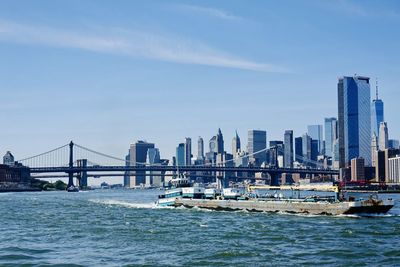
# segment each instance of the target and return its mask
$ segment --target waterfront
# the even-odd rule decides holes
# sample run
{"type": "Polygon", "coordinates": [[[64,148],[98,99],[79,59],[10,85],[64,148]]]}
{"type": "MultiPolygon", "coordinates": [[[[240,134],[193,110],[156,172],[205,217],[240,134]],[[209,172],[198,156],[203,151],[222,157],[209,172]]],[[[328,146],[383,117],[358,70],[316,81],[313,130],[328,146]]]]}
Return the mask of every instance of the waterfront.
{"type": "MultiPolygon", "coordinates": [[[[400,208],[398,202],[389,215],[379,216],[370,218],[350,216],[304,216],[280,214],[236,212],[221,212],[183,209],[155,208],[153,203],[160,190],[100,190],[80,193],[52,192],[6,193],[0,194],[1,227],[0,244],[0,266],[40,265],[73,264],[79,266],[123,266],[127,265],[166,266],[208,266],[212,265],[227,266],[236,265],[240,266],[251,265],[257,266],[270,265],[312,265],[319,264],[329,266],[343,265],[360,266],[370,265],[393,266],[400,261],[400,249],[398,245],[398,238],[400,234],[400,208]]],[[[400,195],[383,195],[389,197],[400,201],[400,195]]]]}

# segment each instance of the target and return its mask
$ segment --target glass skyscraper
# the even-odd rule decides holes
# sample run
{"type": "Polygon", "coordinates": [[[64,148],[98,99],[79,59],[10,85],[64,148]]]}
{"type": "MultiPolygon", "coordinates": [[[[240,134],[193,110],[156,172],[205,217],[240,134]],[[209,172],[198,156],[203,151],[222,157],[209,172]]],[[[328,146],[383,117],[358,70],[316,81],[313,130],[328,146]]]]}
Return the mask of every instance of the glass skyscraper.
{"type": "Polygon", "coordinates": [[[319,154],[323,154],[324,151],[323,146],[323,129],[322,125],[309,125],[308,128],[308,135],[314,140],[318,140],[317,150],[319,154]]]}
{"type": "Polygon", "coordinates": [[[284,167],[287,168],[293,168],[293,160],[294,156],[293,149],[293,131],[291,130],[286,130],[284,134],[284,167]]]}
{"type": "Polygon", "coordinates": [[[371,133],[374,134],[379,137],[379,133],[380,123],[385,121],[384,120],[384,105],[383,101],[379,98],[378,91],[378,87],[376,87],[376,98],[372,101],[371,110],[371,133]]]}
{"type": "Polygon", "coordinates": [[[329,157],[333,158],[334,150],[334,142],[337,138],[337,119],[335,118],[325,118],[325,144],[325,155],[329,157]]]}
{"type": "Polygon", "coordinates": [[[248,133],[248,145],[247,145],[249,156],[249,161],[257,166],[259,166],[264,162],[266,161],[266,153],[267,135],[266,131],[258,130],[249,130],[248,133]]]}
{"type": "Polygon", "coordinates": [[[368,77],[355,76],[353,77],[343,77],[338,79],[338,106],[339,138],[339,164],[340,168],[349,166],[351,159],[361,157],[365,159],[365,166],[371,166],[371,107],[370,82],[368,77]]]}

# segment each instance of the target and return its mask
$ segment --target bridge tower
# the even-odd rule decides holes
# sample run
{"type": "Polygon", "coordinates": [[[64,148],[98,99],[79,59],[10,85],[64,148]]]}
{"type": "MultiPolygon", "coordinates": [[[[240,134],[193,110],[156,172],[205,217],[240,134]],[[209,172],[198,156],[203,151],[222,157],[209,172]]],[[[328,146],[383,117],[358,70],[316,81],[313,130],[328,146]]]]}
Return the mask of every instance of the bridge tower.
{"type": "Polygon", "coordinates": [[[69,169],[68,173],[69,177],[67,188],[74,186],[73,179],[73,151],[74,143],[71,141],[69,145],[69,169]]]}

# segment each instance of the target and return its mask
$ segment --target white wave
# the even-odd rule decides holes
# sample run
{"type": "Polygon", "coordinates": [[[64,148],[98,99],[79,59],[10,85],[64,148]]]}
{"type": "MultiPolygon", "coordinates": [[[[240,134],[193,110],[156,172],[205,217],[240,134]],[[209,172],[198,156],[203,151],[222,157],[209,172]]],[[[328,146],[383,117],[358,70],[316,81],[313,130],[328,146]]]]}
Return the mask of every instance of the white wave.
{"type": "Polygon", "coordinates": [[[135,203],[117,200],[112,200],[114,199],[106,200],[92,199],[88,201],[95,203],[112,206],[121,206],[130,208],[145,209],[151,209],[158,208],[158,206],[154,203],[153,202],[149,203],[135,203]]]}

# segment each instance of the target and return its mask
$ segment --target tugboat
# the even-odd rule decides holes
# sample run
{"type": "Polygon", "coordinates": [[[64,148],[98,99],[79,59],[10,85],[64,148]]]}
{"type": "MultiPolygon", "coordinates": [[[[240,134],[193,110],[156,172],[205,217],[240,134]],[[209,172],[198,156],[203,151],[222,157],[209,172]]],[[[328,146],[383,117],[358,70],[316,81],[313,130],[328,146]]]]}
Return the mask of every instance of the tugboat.
{"type": "Polygon", "coordinates": [[[195,188],[191,189],[187,188],[184,192],[199,192],[196,194],[182,194],[182,190],[175,194],[167,190],[165,194],[160,196],[158,203],[161,206],[185,207],[190,208],[196,207],[215,210],[235,211],[239,210],[259,212],[274,212],[297,213],[320,215],[364,214],[376,214],[387,213],[394,205],[394,199],[387,199],[383,200],[378,198],[377,194],[370,195],[368,199],[356,198],[351,196],[347,197],[341,192],[338,186],[331,185],[325,186],[283,186],[279,187],[265,186],[249,186],[245,189],[229,188],[223,189],[222,194],[214,194],[212,199],[210,190],[200,190],[195,188]],[[301,197],[299,192],[304,191],[316,191],[335,192],[334,196],[322,196],[316,195],[301,197]],[[257,189],[262,190],[269,190],[276,191],[272,194],[258,195],[257,189]],[[286,197],[283,193],[277,193],[278,190],[286,190],[292,193],[290,197],[286,197]]]}

